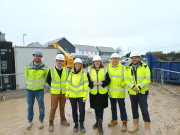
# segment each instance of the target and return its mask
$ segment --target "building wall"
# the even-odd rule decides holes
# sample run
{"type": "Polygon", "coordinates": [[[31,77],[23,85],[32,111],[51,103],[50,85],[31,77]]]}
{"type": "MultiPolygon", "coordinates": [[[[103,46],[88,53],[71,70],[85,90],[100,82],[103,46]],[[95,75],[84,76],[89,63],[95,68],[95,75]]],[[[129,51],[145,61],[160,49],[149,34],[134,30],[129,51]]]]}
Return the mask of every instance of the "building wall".
{"type": "Polygon", "coordinates": [[[75,47],[69,42],[65,39],[64,38],[58,42],[57,43],[68,53],[75,53],[75,47]]]}
{"type": "Polygon", "coordinates": [[[99,55],[109,55],[113,54],[113,52],[99,52],[99,55]]]}
{"type": "Polygon", "coordinates": [[[96,55],[99,55],[99,52],[95,52],[87,51],[79,51],[76,47],[76,53],[72,53],[71,55],[86,55],[93,58],[95,54],[96,55]]]}
{"type": "MultiPolygon", "coordinates": [[[[34,48],[26,47],[14,47],[15,63],[15,73],[24,73],[26,65],[27,65],[31,62],[33,61],[33,58],[32,53],[35,51],[33,50],[40,49],[38,48],[32,47],[34,48]]],[[[43,56],[42,60],[45,64],[47,66],[50,68],[54,67],[56,65],[55,58],[58,52],[57,48],[42,48],[44,47],[40,48],[42,52],[43,52],[43,56]]],[[[16,84],[20,87],[18,88],[22,88],[26,87],[26,80],[24,76],[24,74],[20,74],[22,75],[16,75],[16,84]]]]}

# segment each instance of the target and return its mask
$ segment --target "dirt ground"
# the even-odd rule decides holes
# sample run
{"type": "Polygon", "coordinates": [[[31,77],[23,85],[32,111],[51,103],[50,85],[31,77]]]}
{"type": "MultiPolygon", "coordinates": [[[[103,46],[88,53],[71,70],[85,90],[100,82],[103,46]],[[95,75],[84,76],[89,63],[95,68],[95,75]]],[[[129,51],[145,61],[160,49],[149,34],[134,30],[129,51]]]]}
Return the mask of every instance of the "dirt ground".
{"type": "MultiPolygon", "coordinates": [[[[68,127],[60,124],[59,108],[57,108],[56,114],[54,122],[55,127],[54,128],[54,132],[50,133],[48,131],[48,127],[50,107],[51,106],[50,93],[46,93],[44,98],[45,106],[45,110],[44,129],[39,130],[38,127],[39,120],[38,119],[39,115],[39,111],[37,101],[35,101],[34,110],[34,115],[33,126],[30,130],[26,130],[27,118],[27,105],[26,98],[21,96],[25,96],[25,92],[21,93],[23,94],[18,94],[20,99],[10,99],[11,97],[6,101],[0,101],[0,135],[60,135],[98,135],[98,130],[91,127],[95,122],[95,115],[94,110],[90,108],[89,99],[87,99],[85,111],[86,111],[85,116],[85,122],[84,124],[86,129],[86,133],[81,133],[80,130],[77,132],[73,132],[74,123],[73,122],[71,106],[69,100],[67,100],[65,108],[66,117],[68,122],[70,122],[70,126],[68,127]]],[[[161,87],[155,84],[150,84],[149,89],[150,93],[148,97],[149,111],[151,122],[151,131],[152,135],[180,135],[180,96],[171,93],[167,91],[162,94],[164,90],[163,88],[159,91],[157,90],[161,87]]],[[[108,127],[108,122],[110,122],[112,116],[111,113],[110,102],[109,105],[104,111],[103,126],[104,131],[104,135],[145,135],[145,131],[144,124],[140,110],[139,109],[140,117],[140,129],[138,132],[131,134],[127,132],[121,132],[122,123],[120,119],[120,113],[118,108],[118,124],[113,127],[108,127]]],[[[126,97],[125,101],[126,105],[126,109],[128,117],[128,129],[132,128],[133,123],[131,107],[129,96],[127,93],[127,87],[126,90],[126,97]]],[[[180,86],[172,86],[172,85],[168,87],[175,88],[176,92],[180,92],[180,86]]],[[[87,72],[87,68],[85,68],[84,71],[87,72]]],[[[14,97],[18,97],[14,95],[14,97]]]]}
{"type": "MultiPolygon", "coordinates": [[[[68,127],[60,124],[60,118],[58,109],[57,109],[54,123],[55,125],[54,132],[50,133],[48,131],[48,121],[50,109],[50,93],[46,93],[44,98],[45,106],[45,120],[44,118],[45,125],[44,129],[38,130],[38,121],[39,111],[38,107],[37,102],[35,102],[34,111],[34,115],[33,126],[31,130],[26,130],[27,118],[27,105],[26,98],[8,100],[0,103],[0,118],[1,116],[0,125],[0,135],[58,135],[56,134],[65,135],[98,135],[98,130],[91,128],[95,121],[94,110],[90,108],[89,99],[87,100],[86,105],[85,123],[86,133],[77,132],[73,132],[73,127],[74,125],[72,117],[71,106],[69,100],[66,103],[65,109],[66,113],[66,117],[68,121],[72,124],[68,127]]],[[[150,94],[148,98],[150,118],[151,118],[151,131],[152,135],[180,135],[180,96],[166,92],[163,94],[160,93],[164,90],[157,91],[159,85],[149,84],[150,94]]],[[[109,107],[104,110],[104,118],[103,123],[104,135],[131,135],[127,132],[121,132],[120,127],[121,129],[121,121],[119,118],[118,121],[119,123],[113,127],[108,127],[108,123],[111,119],[111,109],[109,103],[109,107]]],[[[129,119],[128,124],[128,130],[132,125],[132,116],[130,100],[127,93],[126,100],[126,106],[128,118],[129,119]]],[[[140,117],[140,130],[132,135],[145,135],[144,123],[141,114],[140,117]]],[[[118,110],[118,118],[121,116],[118,110]]]]}

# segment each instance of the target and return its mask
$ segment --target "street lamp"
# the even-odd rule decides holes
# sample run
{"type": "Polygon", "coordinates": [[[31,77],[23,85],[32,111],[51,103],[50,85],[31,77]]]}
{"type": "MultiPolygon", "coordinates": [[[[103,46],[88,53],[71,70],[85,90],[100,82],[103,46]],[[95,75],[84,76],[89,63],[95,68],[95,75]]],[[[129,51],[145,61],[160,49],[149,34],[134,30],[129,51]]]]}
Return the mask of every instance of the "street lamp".
{"type": "Polygon", "coordinates": [[[129,49],[130,48],[132,47],[128,47],[128,53],[130,58],[129,49]]]}
{"type": "Polygon", "coordinates": [[[25,45],[24,36],[26,36],[26,34],[23,34],[23,47],[25,45]]]}

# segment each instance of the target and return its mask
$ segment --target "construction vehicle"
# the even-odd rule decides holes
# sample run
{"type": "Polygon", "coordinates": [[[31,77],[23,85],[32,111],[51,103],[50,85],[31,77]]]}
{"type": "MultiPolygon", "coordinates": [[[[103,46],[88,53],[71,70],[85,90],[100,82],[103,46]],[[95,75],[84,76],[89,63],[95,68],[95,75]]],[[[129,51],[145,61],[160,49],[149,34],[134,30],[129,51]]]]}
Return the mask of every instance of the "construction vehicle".
{"type": "Polygon", "coordinates": [[[63,54],[65,58],[65,60],[63,66],[69,68],[69,69],[73,68],[73,57],[71,56],[62,48],[60,46],[58,43],[53,43],[52,46],[52,48],[58,48],[58,50],[59,54],[63,54]]]}

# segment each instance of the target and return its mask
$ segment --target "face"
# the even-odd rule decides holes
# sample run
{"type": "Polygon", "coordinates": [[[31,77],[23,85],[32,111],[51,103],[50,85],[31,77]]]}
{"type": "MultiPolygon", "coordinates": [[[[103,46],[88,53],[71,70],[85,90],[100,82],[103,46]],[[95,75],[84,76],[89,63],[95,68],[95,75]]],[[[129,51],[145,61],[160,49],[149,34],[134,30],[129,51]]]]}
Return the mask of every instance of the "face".
{"type": "Polygon", "coordinates": [[[117,65],[119,61],[119,58],[111,58],[111,61],[113,65],[117,65]]]}
{"type": "Polygon", "coordinates": [[[140,59],[140,57],[136,56],[132,57],[131,58],[131,62],[132,60],[133,65],[137,65],[139,63],[140,59]]]}
{"type": "Polygon", "coordinates": [[[94,61],[94,64],[96,68],[99,68],[101,63],[101,61],[94,61]]]}
{"type": "Polygon", "coordinates": [[[58,67],[62,67],[64,63],[64,62],[65,61],[56,59],[56,63],[58,67]]]}
{"type": "Polygon", "coordinates": [[[42,56],[40,55],[34,54],[33,57],[35,62],[40,63],[41,62],[42,56]]]}
{"type": "Polygon", "coordinates": [[[82,66],[82,64],[78,62],[76,63],[75,64],[75,68],[76,70],[80,70],[82,66]]]}

